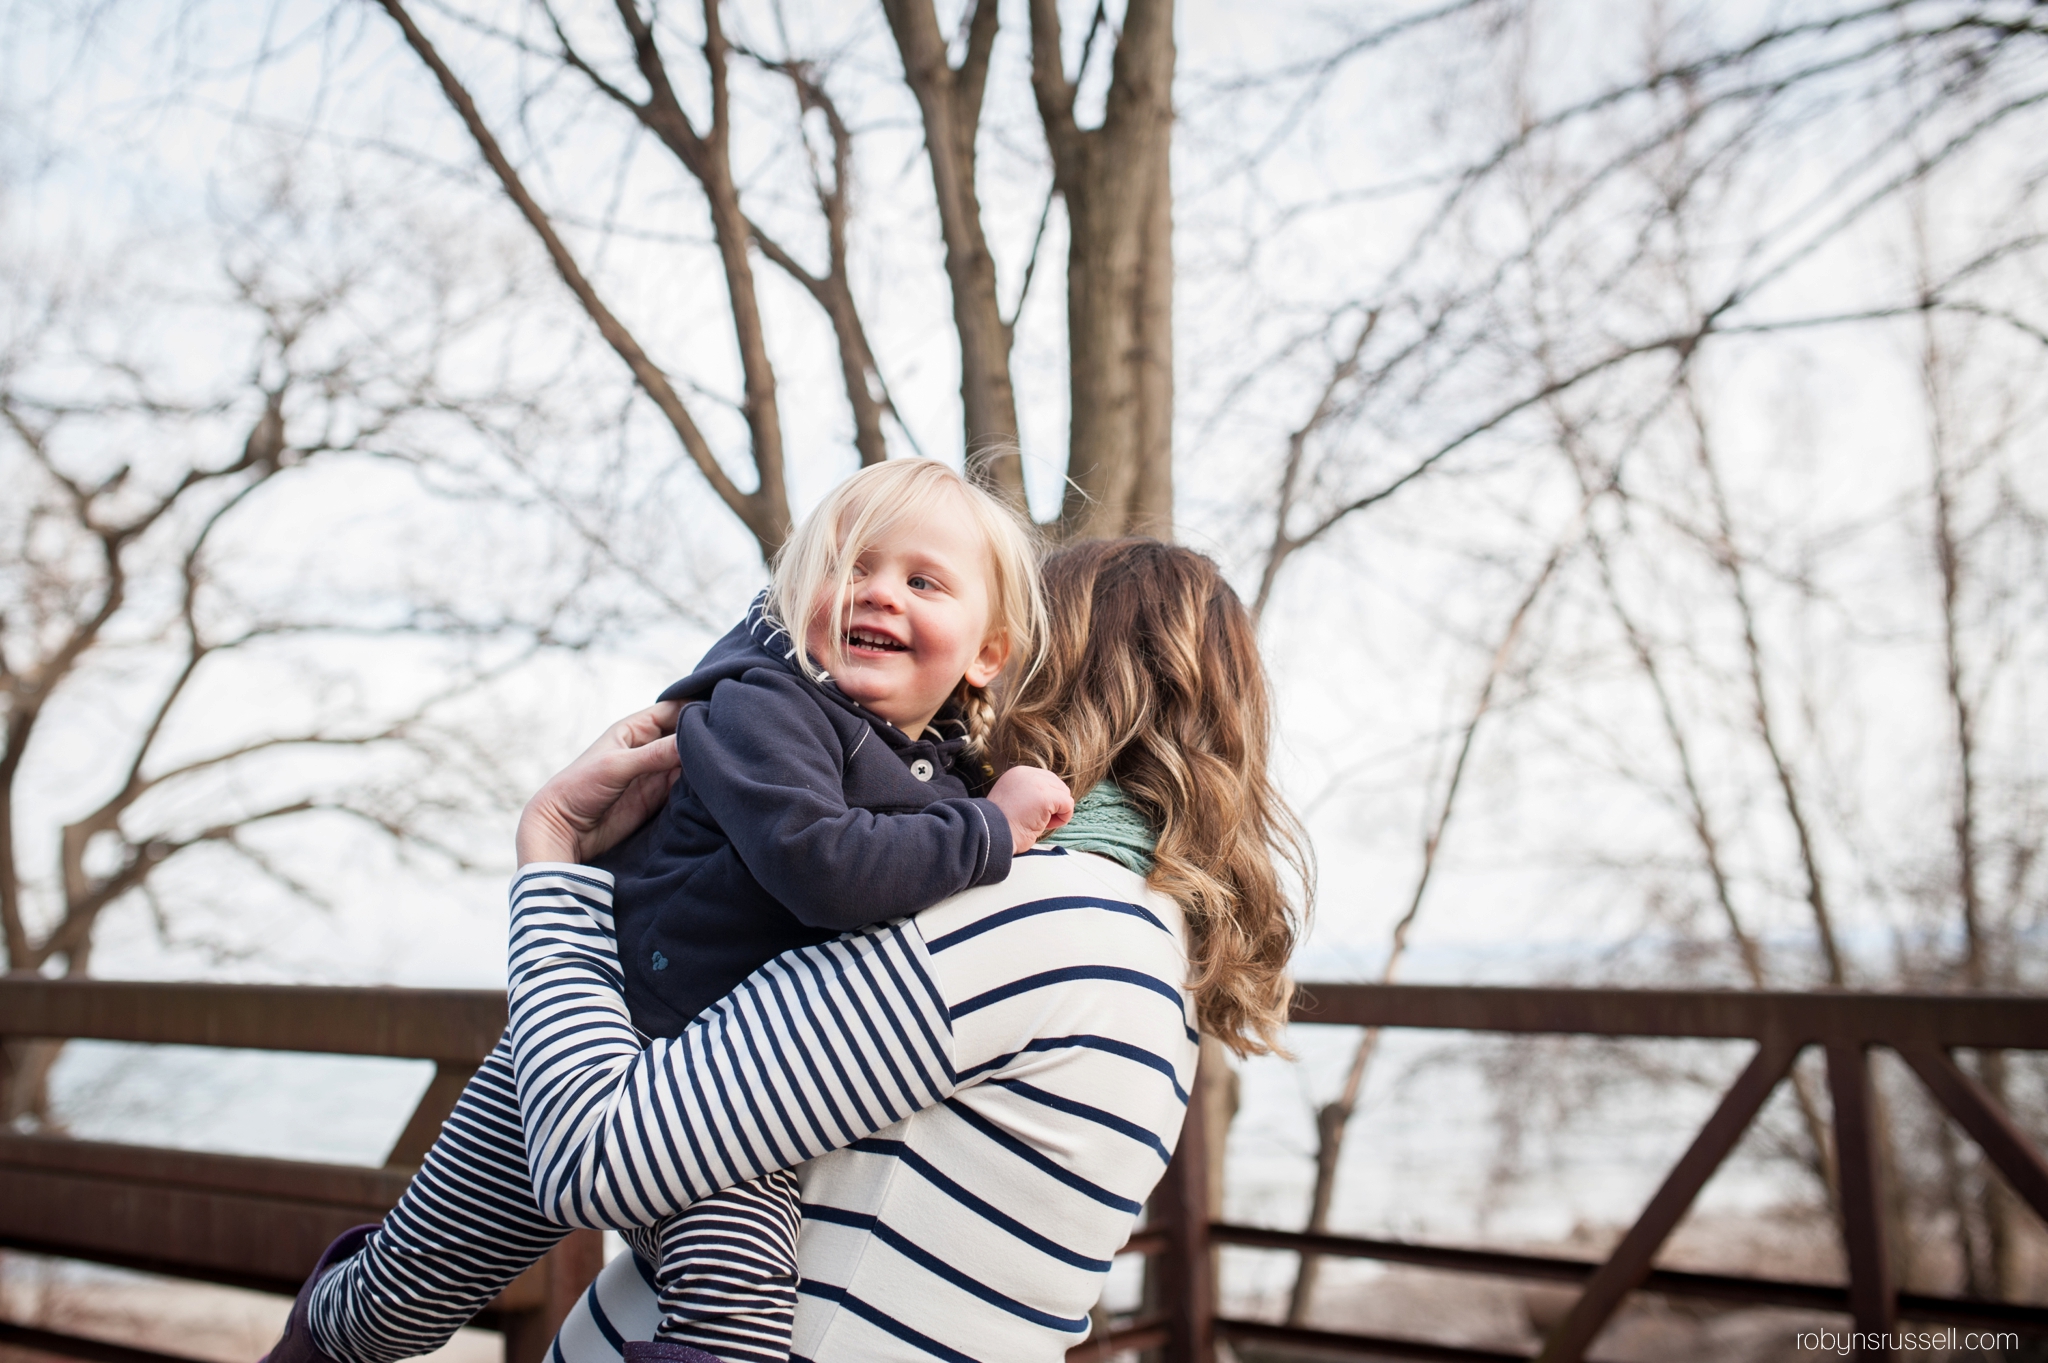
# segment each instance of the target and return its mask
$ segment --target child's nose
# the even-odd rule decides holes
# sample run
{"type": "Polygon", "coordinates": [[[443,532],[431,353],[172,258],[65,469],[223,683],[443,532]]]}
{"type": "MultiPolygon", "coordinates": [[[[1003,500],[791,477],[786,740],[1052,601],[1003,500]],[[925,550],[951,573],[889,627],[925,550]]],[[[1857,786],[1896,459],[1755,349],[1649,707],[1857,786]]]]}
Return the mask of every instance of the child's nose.
{"type": "Polygon", "coordinates": [[[904,593],[901,585],[884,574],[874,573],[861,580],[857,597],[860,604],[879,609],[900,609],[904,593]]]}

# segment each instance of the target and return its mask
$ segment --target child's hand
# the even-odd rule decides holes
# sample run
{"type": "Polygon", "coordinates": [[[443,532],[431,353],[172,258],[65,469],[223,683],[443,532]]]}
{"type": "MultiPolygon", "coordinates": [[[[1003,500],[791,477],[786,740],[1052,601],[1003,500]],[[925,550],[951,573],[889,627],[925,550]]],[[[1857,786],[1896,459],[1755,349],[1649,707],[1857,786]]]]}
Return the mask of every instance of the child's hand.
{"type": "Polygon", "coordinates": [[[1008,769],[996,782],[987,798],[1000,808],[1008,820],[1013,837],[1013,853],[1021,853],[1031,847],[1046,833],[1063,825],[1073,816],[1074,802],[1071,792],[1061,779],[1046,769],[1034,766],[1019,766],[1008,769]]]}

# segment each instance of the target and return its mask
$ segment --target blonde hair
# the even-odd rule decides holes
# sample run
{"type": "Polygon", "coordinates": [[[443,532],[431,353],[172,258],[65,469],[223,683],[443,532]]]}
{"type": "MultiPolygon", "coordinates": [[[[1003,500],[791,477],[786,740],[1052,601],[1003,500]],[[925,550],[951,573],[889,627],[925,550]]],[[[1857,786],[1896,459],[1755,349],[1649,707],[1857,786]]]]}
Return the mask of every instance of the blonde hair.
{"type": "Polygon", "coordinates": [[[1113,780],[1158,833],[1150,884],[1181,904],[1189,924],[1192,990],[1201,1027],[1240,1055],[1283,1051],[1281,1043],[1293,989],[1285,968],[1308,913],[1314,874],[1301,829],[1267,774],[1270,723],[1267,688],[1249,615],[1214,563],[1199,553],[1149,538],[1079,543],[1053,553],[1042,566],[1049,629],[1037,669],[1019,684],[1003,708],[991,747],[999,766],[1034,763],[1061,775],[1080,794],[1105,778],[1113,780]],[[1277,863],[1291,867],[1302,892],[1300,911],[1291,906],[1277,863]]]}
{"type": "MultiPolygon", "coordinates": [[[[830,597],[833,619],[843,618],[851,603],[855,567],[861,554],[897,524],[941,509],[950,498],[978,533],[987,553],[989,621],[987,638],[1006,637],[1013,666],[1027,670],[1045,630],[1035,533],[1014,511],[946,466],[923,458],[905,458],[868,466],[835,488],[788,538],[775,558],[768,610],[796,641],[801,641],[820,601],[830,597]]],[[[962,709],[970,749],[985,753],[995,709],[986,689],[969,686],[963,679],[952,700],[962,709]]],[[[843,665],[843,644],[835,629],[829,658],[815,661],[799,646],[796,659],[814,681],[843,665]]]]}

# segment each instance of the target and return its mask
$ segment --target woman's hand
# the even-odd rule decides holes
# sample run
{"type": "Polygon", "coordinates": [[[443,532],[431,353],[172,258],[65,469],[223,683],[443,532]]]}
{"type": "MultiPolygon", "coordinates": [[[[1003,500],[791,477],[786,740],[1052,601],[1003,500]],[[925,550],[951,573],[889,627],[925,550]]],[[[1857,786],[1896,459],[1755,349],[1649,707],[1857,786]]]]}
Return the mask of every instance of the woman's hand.
{"type": "Polygon", "coordinates": [[[681,705],[665,701],[629,716],[611,726],[591,747],[541,787],[525,806],[517,828],[516,849],[519,866],[540,862],[584,863],[612,847],[638,827],[660,807],[680,773],[680,757],[672,737],[681,705]]]}

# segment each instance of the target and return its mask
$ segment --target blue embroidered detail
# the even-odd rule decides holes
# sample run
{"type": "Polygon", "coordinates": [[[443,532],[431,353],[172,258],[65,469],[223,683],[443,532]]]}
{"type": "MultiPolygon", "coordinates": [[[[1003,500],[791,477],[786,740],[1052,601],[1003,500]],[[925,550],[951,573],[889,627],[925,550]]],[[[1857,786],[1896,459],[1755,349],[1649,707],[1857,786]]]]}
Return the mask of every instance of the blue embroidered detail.
{"type": "Polygon", "coordinates": [[[659,950],[655,950],[652,955],[652,970],[659,971],[666,969],[669,964],[668,958],[659,950]]]}

